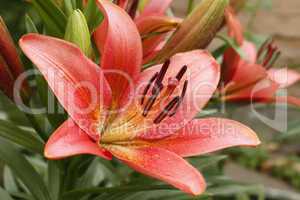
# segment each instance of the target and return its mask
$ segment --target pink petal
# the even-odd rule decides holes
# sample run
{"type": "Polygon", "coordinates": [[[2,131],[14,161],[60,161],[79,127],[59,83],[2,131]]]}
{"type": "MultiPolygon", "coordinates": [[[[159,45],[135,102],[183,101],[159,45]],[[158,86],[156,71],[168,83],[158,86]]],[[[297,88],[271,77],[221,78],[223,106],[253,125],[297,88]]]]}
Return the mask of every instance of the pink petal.
{"type": "Polygon", "coordinates": [[[124,10],[108,1],[97,1],[97,5],[101,10],[105,17],[104,21],[102,23],[97,29],[94,34],[94,40],[101,54],[101,68],[105,70],[105,75],[112,89],[114,104],[119,104],[126,88],[139,76],[142,62],[142,46],[140,36],[135,24],[124,10]]]}
{"type": "Polygon", "coordinates": [[[242,101],[253,102],[257,101],[262,102],[268,102],[275,97],[275,95],[279,88],[279,85],[273,81],[267,78],[266,78],[251,85],[247,87],[242,88],[231,93],[226,95],[223,100],[232,101],[242,101]]]}
{"type": "Polygon", "coordinates": [[[111,90],[100,68],[90,60],[76,47],[70,43],[51,37],[34,34],[29,34],[22,37],[20,41],[20,46],[24,52],[29,58],[38,68],[46,79],[50,87],[60,102],[75,122],[91,136],[95,138],[98,136],[95,126],[100,124],[105,116],[105,109],[110,105],[111,99],[111,90]],[[103,116],[99,116],[100,112],[103,116]]]}
{"type": "Polygon", "coordinates": [[[249,64],[245,62],[241,62],[239,66],[237,67],[235,72],[232,76],[229,82],[225,85],[224,92],[226,92],[226,94],[235,92],[235,91],[243,89],[255,84],[268,76],[266,69],[263,66],[255,64],[249,64]]]}
{"type": "Polygon", "coordinates": [[[68,119],[52,134],[45,147],[44,153],[46,158],[51,159],[60,159],[71,156],[83,154],[90,154],[102,157],[106,159],[111,159],[112,155],[104,149],[99,146],[96,141],[94,141],[81,129],[70,119],[68,119]]]}
{"type": "Polygon", "coordinates": [[[294,70],[287,69],[283,68],[284,69],[272,69],[268,70],[268,74],[271,80],[272,80],[280,85],[280,88],[286,88],[294,84],[300,80],[300,73],[294,70]]]}
{"type": "MultiPolygon", "coordinates": [[[[185,96],[179,108],[174,116],[167,118],[159,124],[146,131],[144,134],[138,135],[142,138],[147,139],[154,139],[166,137],[171,134],[175,131],[185,126],[189,121],[193,119],[196,114],[200,112],[210,99],[215,91],[219,82],[220,74],[220,66],[212,56],[206,51],[198,50],[189,52],[177,54],[171,58],[171,62],[169,70],[166,77],[175,77],[178,72],[184,65],[188,65],[188,69],[186,73],[186,80],[188,81],[188,85],[185,96]]],[[[154,72],[159,71],[160,66],[155,66],[157,67],[153,67],[149,70],[144,71],[142,76],[144,80],[149,76],[149,72],[152,76],[154,72]]],[[[168,81],[168,78],[164,79],[168,81]]]]}
{"type": "Polygon", "coordinates": [[[193,120],[186,126],[175,134],[170,137],[163,140],[157,142],[153,142],[153,145],[160,147],[173,152],[181,156],[195,156],[213,152],[226,148],[236,146],[256,146],[260,144],[260,141],[255,132],[246,126],[236,121],[231,120],[227,119],[215,118],[208,118],[204,119],[197,119],[193,120]]]}
{"type": "Polygon", "coordinates": [[[187,193],[194,195],[198,195],[203,193],[206,186],[205,181],[201,174],[187,162],[176,154],[160,148],[147,147],[139,148],[130,148],[122,146],[112,146],[108,148],[114,156],[123,161],[131,167],[137,171],[147,175],[161,180],[168,183],[181,190],[187,193]]]}
{"type": "Polygon", "coordinates": [[[247,41],[244,41],[241,47],[240,47],[242,52],[244,52],[244,57],[245,55],[246,60],[243,60],[240,56],[233,48],[229,48],[225,51],[223,59],[224,72],[225,82],[228,83],[237,73],[237,76],[244,71],[243,69],[245,64],[255,64],[257,55],[256,48],[254,44],[247,41]]]}
{"type": "Polygon", "coordinates": [[[149,0],[149,1],[142,12],[138,18],[142,18],[151,15],[164,15],[164,14],[169,7],[173,0],[149,0]]]}

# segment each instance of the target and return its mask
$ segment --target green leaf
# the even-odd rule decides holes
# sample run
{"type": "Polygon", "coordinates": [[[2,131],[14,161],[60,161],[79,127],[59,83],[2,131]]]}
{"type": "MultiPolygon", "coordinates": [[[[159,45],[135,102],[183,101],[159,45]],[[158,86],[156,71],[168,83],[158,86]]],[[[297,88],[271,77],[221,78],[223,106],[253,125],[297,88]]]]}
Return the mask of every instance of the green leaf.
{"type": "Polygon", "coordinates": [[[12,172],[10,168],[6,165],[5,167],[4,165],[3,174],[3,184],[5,189],[10,192],[17,192],[18,190],[18,186],[15,178],[14,177],[12,172]]]}
{"type": "Polygon", "coordinates": [[[57,200],[59,199],[60,191],[60,185],[61,187],[60,180],[60,170],[58,166],[58,162],[60,161],[48,161],[48,185],[49,191],[51,195],[53,200],[57,200]]]}
{"type": "Polygon", "coordinates": [[[210,193],[215,196],[233,196],[238,194],[241,193],[253,194],[258,195],[258,200],[264,200],[264,188],[260,185],[247,185],[235,184],[231,184],[229,185],[224,185],[216,187],[211,188],[206,191],[209,193],[210,193]]]}
{"type": "Polygon", "coordinates": [[[73,190],[63,194],[62,199],[72,199],[82,197],[85,195],[90,194],[95,194],[108,193],[112,194],[118,192],[137,192],[141,191],[158,190],[173,190],[174,188],[170,186],[164,185],[146,185],[142,186],[141,185],[137,186],[123,186],[106,188],[102,187],[95,187],[79,189],[73,190]]]}
{"type": "Polygon", "coordinates": [[[27,33],[38,33],[38,31],[34,23],[30,17],[30,16],[26,14],[25,17],[25,25],[27,33]]]}
{"type": "Polygon", "coordinates": [[[11,197],[7,191],[5,191],[1,186],[0,189],[0,199],[5,200],[13,200],[13,198],[11,197]]]}
{"type": "Polygon", "coordinates": [[[63,12],[60,9],[53,1],[49,0],[32,0],[32,3],[35,8],[38,12],[45,24],[48,32],[52,35],[54,36],[63,37],[65,29],[67,23],[67,19],[63,12]]]}
{"type": "Polygon", "coordinates": [[[41,177],[40,176],[23,156],[12,146],[13,145],[2,139],[0,139],[0,159],[4,161],[11,169],[14,173],[26,186],[31,193],[35,198],[37,200],[51,200],[49,194],[45,185],[41,177]]]}
{"type": "Polygon", "coordinates": [[[90,31],[93,32],[96,27],[101,23],[104,18],[103,14],[99,10],[95,0],[89,0],[87,5],[84,10],[84,14],[86,18],[90,31]]]}
{"type": "Polygon", "coordinates": [[[2,120],[0,120],[0,136],[10,141],[22,146],[27,149],[33,152],[40,153],[42,154],[44,146],[42,139],[38,137],[36,133],[29,130],[26,130],[21,128],[17,126],[13,123],[8,121],[2,120]]]}
{"type": "Polygon", "coordinates": [[[14,124],[22,126],[30,126],[30,124],[26,117],[24,113],[20,111],[16,105],[16,104],[13,103],[11,99],[9,99],[1,90],[0,92],[0,110],[1,116],[0,114],[0,119],[6,119],[13,122],[14,124]]]}

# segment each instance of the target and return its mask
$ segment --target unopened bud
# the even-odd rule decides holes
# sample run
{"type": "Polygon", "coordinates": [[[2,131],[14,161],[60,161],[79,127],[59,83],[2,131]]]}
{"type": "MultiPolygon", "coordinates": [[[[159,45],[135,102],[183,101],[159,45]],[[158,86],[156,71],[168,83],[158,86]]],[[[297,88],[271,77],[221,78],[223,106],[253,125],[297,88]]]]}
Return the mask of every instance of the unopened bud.
{"type": "Polygon", "coordinates": [[[87,22],[84,15],[83,14],[80,10],[74,10],[72,14],[70,16],[68,20],[68,22],[64,39],[75,44],[81,49],[86,56],[91,57],[92,55],[91,35],[90,34],[87,22]]]}
{"type": "Polygon", "coordinates": [[[203,0],[193,11],[182,23],[181,25],[170,39],[162,50],[154,60],[158,62],[162,62],[166,59],[177,53],[182,52],[188,51],[201,48],[204,48],[212,41],[224,19],[224,12],[226,7],[229,3],[228,0],[203,0]]]}

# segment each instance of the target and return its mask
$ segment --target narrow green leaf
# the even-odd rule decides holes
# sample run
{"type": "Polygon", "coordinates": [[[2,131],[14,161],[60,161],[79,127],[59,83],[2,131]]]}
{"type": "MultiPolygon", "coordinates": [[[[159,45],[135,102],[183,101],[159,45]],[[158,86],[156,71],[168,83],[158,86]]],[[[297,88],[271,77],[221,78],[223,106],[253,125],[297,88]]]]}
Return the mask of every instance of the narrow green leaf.
{"type": "Polygon", "coordinates": [[[16,192],[12,192],[11,194],[10,192],[11,196],[18,198],[16,199],[29,200],[35,200],[32,196],[24,193],[16,192]]]}
{"type": "Polygon", "coordinates": [[[84,10],[84,14],[88,24],[90,31],[93,32],[96,27],[101,23],[104,18],[103,14],[101,13],[96,4],[95,0],[89,0],[87,5],[84,10]]]}
{"type": "Polygon", "coordinates": [[[34,23],[30,17],[30,16],[26,14],[25,17],[25,25],[27,33],[38,33],[38,31],[34,23]]]}
{"type": "Polygon", "coordinates": [[[60,180],[60,172],[59,168],[57,164],[58,161],[48,161],[48,185],[49,191],[51,195],[53,200],[57,200],[59,199],[60,191],[60,185],[61,187],[60,180]]]}
{"type": "Polygon", "coordinates": [[[13,122],[15,124],[21,126],[30,126],[30,124],[26,117],[24,113],[20,111],[16,105],[16,104],[13,103],[11,99],[9,99],[1,90],[0,93],[0,111],[1,115],[0,119],[6,119],[13,122]]]}
{"type": "Polygon", "coordinates": [[[62,37],[64,33],[65,28],[67,21],[67,19],[63,12],[60,9],[53,1],[49,0],[32,0],[33,5],[40,15],[44,22],[48,31],[53,35],[62,37]]]}
{"type": "Polygon", "coordinates": [[[44,144],[41,138],[38,137],[34,132],[20,128],[13,123],[8,121],[2,120],[0,120],[0,136],[17,144],[20,145],[33,152],[40,153],[42,153],[44,144]]]}
{"type": "Polygon", "coordinates": [[[87,194],[94,194],[107,193],[126,192],[136,192],[140,191],[159,190],[174,190],[174,188],[170,186],[164,185],[145,185],[143,186],[140,185],[136,186],[123,186],[106,188],[102,187],[95,187],[79,189],[67,192],[62,197],[62,199],[68,199],[79,198],[87,194]]]}
{"type": "Polygon", "coordinates": [[[13,146],[13,145],[2,139],[0,139],[0,159],[4,161],[12,170],[15,174],[26,186],[33,196],[34,196],[36,200],[51,200],[49,194],[45,185],[41,177],[40,176],[23,156],[23,155],[18,152],[13,146]]]}
{"type": "Polygon", "coordinates": [[[13,198],[11,197],[7,191],[5,191],[1,186],[0,189],[0,199],[5,200],[13,200],[13,198]]]}
{"type": "Polygon", "coordinates": [[[16,181],[13,175],[11,170],[10,169],[7,165],[5,165],[3,171],[3,184],[5,189],[10,192],[17,192],[18,190],[18,186],[16,181]]]}

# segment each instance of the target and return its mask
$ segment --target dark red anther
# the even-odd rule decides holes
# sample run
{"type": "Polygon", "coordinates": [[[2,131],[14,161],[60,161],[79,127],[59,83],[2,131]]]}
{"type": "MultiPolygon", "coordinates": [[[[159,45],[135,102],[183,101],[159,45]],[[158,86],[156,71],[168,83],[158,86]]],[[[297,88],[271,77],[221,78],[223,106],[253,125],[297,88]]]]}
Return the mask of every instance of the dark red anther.
{"type": "Polygon", "coordinates": [[[163,65],[160,71],[156,80],[155,85],[161,84],[166,74],[168,68],[170,64],[170,60],[167,60],[163,65]]]}
{"type": "Polygon", "coordinates": [[[158,75],[158,71],[157,73],[155,73],[149,81],[145,88],[143,92],[143,95],[141,101],[141,105],[143,105],[145,98],[145,97],[149,90],[153,82],[154,82],[158,75]]]}
{"type": "Polygon", "coordinates": [[[275,52],[273,56],[269,62],[267,62],[269,63],[265,65],[265,68],[268,69],[272,68],[274,64],[278,59],[280,57],[281,53],[282,52],[278,51],[276,52],[275,52]]]}
{"type": "Polygon", "coordinates": [[[185,64],[180,70],[176,76],[176,78],[179,82],[183,76],[186,72],[187,71],[187,67],[185,64]]]}
{"type": "Polygon", "coordinates": [[[157,84],[159,85],[154,85],[154,86],[152,90],[152,95],[149,99],[146,104],[143,112],[143,116],[146,117],[151,109],[153,105],[155,102],[155,101],[163,88],[163,85],[161,84],[157,84]]]}
{"type": "Polygon", "coordinates": [[[188,82],[187,79],[184,83],[183,90],[182,88],[181,98],[183,99],[186,93],[187,89],[188,82]]]}
{"type": "Polygon", "coordinates": [[[180,100],[180,97],[178,96],[174,98],[173,98],[171,102],[169,102],[169,103],[159,115],[154,119],[154,123],[157,124],[159,123],[168,116],[170,112],[173,108],[173,107],[177,105],[180,100]]]}
{"type": "Polygon", "coordinates": [[[264,66],[267,68],[267,67],[271,67],[269,66],[274,64],[274,62],[276,61],[280,54],[277,54],[281,51],[279,51],[277,46],[272,43],[268,45],[268,47],[267,52],[262,64],[264,66]],[[275,60],[273,59],[275,58],[275,60]]]}
{"type": "Polygon", "coordinates": [[[169,117],[171,117],[175,115],[179,107],[183,100],[186,93],[188,83],[187,79],[184,83],[184,84],[180,98],[179,102],[177,103],[172,112],[169,113],[169,117]]]}
{"type": "Polygon", "coordinates": [[[264,52],[269,45],[273,43],[273,38],[271,37],[272,38],[268,38],[262,45],[259,49],[258,53],[257,54],[258,58],[260,58],[260,57],[264,52]]]}

